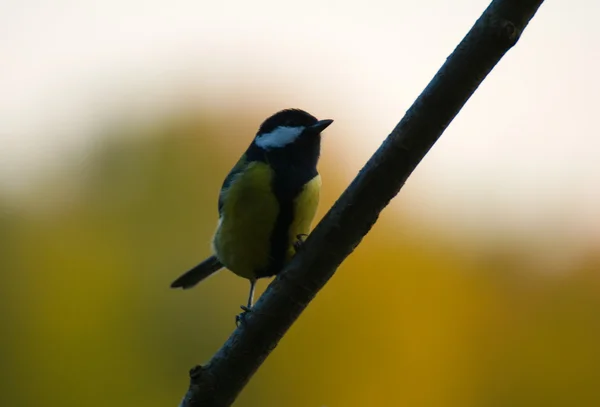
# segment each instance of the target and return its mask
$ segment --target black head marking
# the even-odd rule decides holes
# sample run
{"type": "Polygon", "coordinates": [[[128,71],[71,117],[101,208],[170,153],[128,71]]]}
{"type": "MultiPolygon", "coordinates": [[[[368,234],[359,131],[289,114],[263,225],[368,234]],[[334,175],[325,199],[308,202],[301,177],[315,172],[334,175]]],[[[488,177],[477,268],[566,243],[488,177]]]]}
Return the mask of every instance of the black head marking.
{"type": "Polygon", "coordinates": [[[318,122],[317,118],[306,112],[300,109],[286,109],[276,113],[265,120],[259,128],[258,135],[270,133],[278,127],[310,127],[318,122]]]}
{"type": "Polygon", "coordinates": [[[321,132],[332,123],[332,120],[319,120],[310,114],[300,109],[286,109],[278,112],[265,120],[260,127],[256,136],[246,152],[248,160],[268,162],[275,169],[288,168],[294,170],[301,167],[316,170],[316,166],[320,153],[321,132]]]}

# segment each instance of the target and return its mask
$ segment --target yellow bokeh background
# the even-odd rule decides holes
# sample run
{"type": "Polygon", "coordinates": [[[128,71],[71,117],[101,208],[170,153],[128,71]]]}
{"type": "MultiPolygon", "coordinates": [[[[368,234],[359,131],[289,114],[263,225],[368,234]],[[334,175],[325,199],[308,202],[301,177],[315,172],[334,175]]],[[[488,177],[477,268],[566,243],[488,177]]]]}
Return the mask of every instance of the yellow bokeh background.
{"type": "MultiPolygon", "coordinates": [[[[209,241],[216,222],[216,198],[222,179],[244,149],[261,118],[260,109],[220,112],[189,109],[143,124],[114,124],[105,128],[99,143],[78,167],[79,171],[51,171],[18,202],[0,198],[0,314],[3,333],[0,337],[0,406],[175,406],[187,388],[189,368],[208,360],[234,329],[234,317],[247,292],[248,283],[225,270],[188,292],[168,289],[171,280],[209,254],[209,241]],[[234,123],[227,119],[232,114],[243,119],[234,123]]],[[[595,249],[568,265],[563,273],[545,273],[542,265],[526,255],[531,248],[507,237],[502,244],[479,247],[475,236],[451,240],[444,231],[403,216],[414,203],[401,194],[304,313],[239,397],[237,406],[542,406],[600,406],[600,257],[595,249]]],[[[347,184],[338,168],[339,156],[334,151],[340,135],[332,126],[320,167],[325,189],[318,216],[323,215],[347,184]]],[[[261,293],[268,283],[263,280],[258,287],[261,293]]],[[[65,161],[82,158],[76,154],[65,161]]]]}
{"type": "MultiPolygon", "coordinates": [[[[248,282],[224,270],[188,292],[168,288],[173,279],[209,255],[211,237],[217,222],[217,195],[222,182],[265,117],[282,108],[297,107],[334,122],[324,137],[320,170],[324,185],[318,218],[326,212],[484,10],[490,0],[428,0],[424,2],[305,0],[301,3],[270,0],[216,2],[117,0],[66,2],[6,0],[0,18],[0,406],[90,407],[177,406],[188,387],[188,369],[209,359],[235,329],[234,318],[247,295],[248,282]]],[[[600,92],[599,1],[545,2],[520,39],[484,81],[367,236],[301,316],[234,403],[246,407],[332,407],[377,406],[444,407],[600,407],[600,240],[597,96],[600,92]]],[[[268,280],[259,282],[258,295],[267,287],[268,280]]]]}

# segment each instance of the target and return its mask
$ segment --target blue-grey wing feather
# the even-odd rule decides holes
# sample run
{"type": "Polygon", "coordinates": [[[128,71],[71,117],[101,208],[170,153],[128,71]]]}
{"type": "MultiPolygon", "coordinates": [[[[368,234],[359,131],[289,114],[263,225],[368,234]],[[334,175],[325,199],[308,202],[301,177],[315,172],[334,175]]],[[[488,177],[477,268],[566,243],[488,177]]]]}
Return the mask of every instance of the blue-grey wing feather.
{"type": "Polygon", "coordinates": [[[219,192],[218,207],[219,215],[222,215],[223,205],[224,207],[224,201],[226,197],[228,188],[230,187],[236,176],[244,170],[247,164],[245,155],[244,154],[228,174],[225,179],[222,185],[220,193],[219,192]]]}

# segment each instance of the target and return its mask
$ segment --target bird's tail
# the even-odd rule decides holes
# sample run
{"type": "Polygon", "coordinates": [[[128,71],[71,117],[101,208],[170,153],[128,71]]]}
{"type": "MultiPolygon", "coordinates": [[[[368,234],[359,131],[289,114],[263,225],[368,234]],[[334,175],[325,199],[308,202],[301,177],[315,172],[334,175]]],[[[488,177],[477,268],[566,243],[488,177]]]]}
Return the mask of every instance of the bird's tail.
{"type": "Polygon", "coordinates": [[[224,267],[222,263],[213,255],[179,277],[171,284],[171,288],[178,288],[187,289],[194,286],[220,269],[224,267]]]}

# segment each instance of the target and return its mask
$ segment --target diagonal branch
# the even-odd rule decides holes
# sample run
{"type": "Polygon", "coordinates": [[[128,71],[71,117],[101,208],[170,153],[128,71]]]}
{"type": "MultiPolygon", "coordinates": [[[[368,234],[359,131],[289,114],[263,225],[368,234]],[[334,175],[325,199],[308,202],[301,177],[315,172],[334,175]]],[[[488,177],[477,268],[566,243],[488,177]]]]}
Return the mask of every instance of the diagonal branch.
{"type": "Polygon", "coordinates": [[[230,338],[205,366],[198,366],[190,372],[190,385],[180,407],[223,407],[231,405],[245,385],[307,305],[330,278],[345,258],[354,250],[376,221],[380,212],[399,191],[408,177],[484,79],[502,57],[517,41],[543,0],[494,0],[485,11],[385,141],[311,234],[298,254],[278,277],[269,286],[246,319],[246,323],[234,331],[230,338]]]}

